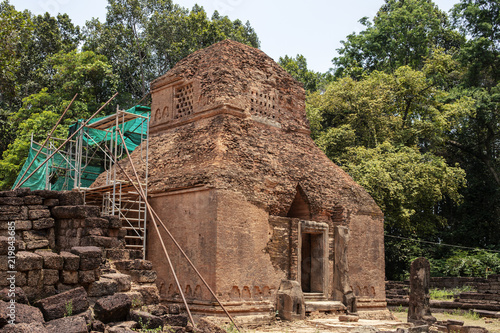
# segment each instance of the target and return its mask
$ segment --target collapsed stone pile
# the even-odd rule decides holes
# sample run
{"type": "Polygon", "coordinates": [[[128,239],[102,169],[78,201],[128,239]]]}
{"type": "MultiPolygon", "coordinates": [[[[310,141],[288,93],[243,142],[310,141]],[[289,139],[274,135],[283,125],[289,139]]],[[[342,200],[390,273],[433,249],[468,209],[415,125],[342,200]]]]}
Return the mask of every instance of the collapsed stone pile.
{"type": "Polygon", "coordinates": [[[0,293],[0,332],[69,332],[73,333],[88,332],[135,332],[131,329],[153,329],[166,326],[172,327],[177,332],[191,331],[186,317],[177,305],[167,307],[160,305],[159,293],[155,284],[156,274],[151,262],[142,259],[142,251],[124,249],[124,233],[119,219],[111,216],[101,216],[98,207],[83,205],[83,196],[77,192],[31,191],[24,189],[13,191],[0,192],[0,287],[4,288],[0,293]]]}

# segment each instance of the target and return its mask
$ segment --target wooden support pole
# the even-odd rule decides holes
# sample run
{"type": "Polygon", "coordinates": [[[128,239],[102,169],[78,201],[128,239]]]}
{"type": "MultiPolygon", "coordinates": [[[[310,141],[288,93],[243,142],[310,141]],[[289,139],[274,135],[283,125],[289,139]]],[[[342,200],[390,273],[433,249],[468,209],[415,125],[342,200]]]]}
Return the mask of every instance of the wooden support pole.
{"type": "MultiPolygon", "coordinates": [[[[130,163],[137,181],[138,186],[135,185],[131,178],[121,165],[117,162],[116,164],[125,175],[135,188],[142,197],[150,214],[153,219],[159,222],[162,227],[188,262],[198,276],[202,281],[209,291],[219,304],[225,313],[231,321],[237,330],[240,332],[239,328],[232,317],[219,299],[206,281],[189,258],[182,248],[172,235],[158,215],[151,206],[143,190],[138,176],[136,170],[129,152],[125,145],[125,141],[120,130],[119,133],[130,163]]],[[[161,241],[161,236],[157,228],[156,221],[155,223],[155,227],[159,236],[161,241]]]]}

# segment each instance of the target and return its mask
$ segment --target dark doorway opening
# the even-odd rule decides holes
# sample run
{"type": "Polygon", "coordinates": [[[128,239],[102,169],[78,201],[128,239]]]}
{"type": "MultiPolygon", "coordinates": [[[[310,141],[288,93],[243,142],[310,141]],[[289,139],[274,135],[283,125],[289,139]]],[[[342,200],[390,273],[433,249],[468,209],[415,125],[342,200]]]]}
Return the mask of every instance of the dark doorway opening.
{"type": "Polygon", "coordinates": [[[301,284],[303,292],[314,293],[319,293],[323,292],[323,281],[324,275],[323,268],[323,234],[319,233],[303,233],[302,236],[301,259],[301,284]]]}

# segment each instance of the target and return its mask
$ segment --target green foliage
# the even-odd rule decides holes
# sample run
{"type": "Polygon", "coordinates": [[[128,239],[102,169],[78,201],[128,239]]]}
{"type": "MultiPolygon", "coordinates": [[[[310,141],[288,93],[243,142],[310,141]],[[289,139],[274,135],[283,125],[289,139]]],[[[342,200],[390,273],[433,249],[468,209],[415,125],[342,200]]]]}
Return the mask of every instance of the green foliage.
{"type": "Polygon", "coordinates": [[[7,189],[11,187],[27,157],[32,133],[34,140],[41,143],[50,131],[63,111],[68,106],[75,93],[79,93],[78,101],[73,104],[62,125],[55,134],[56,137],[66,137],[68,125],[78,119],[87,117],[96,110],[111,96],[118,80],[111,70],[111,66],[107,62],[105,56],[97,55],[90,51],[82,52],[72,51],[68,53],[59,53],[50,57],[46,61],[46,65],[52,68],[52,82],[51,86],[42,90],[23,99],[22,104],[18,111],[10,115],[9,119],[17,128],[15,140],[11,143],[3,153],[0,162],[0,188],[7,189]]]}
{"type": "Polygon", "coordinates": [[[0,2],[0,39],[2,43],[0,50],[0,108],[9,108],[15,106],[18,101],[22,86],[17,77],[22,69],[22,60],[23,56],[29,49],[25,42],[31,35],[33,28],[33,23],[28,12],[20,13],[6,1],[0,2]]]}
{"type": "Polygon", "coordinates": [[[466,44],[462,48],[460,54],[461,61],[468,66],[468,70],[466,80],[467,84],[473,86],[489,87],[497,85],[500,75],[500,46],[499,42],[500,36],[500,4],[495,0],[463,0],[454,6],[452,12],[452,16],[454,24],[462,33],[468,37],[466,44]]]}
{"type": "Polygon", "coordinates": [[[461,168],[448,166],[443,158],[429,153],[421,154],[417,147],[394,146],[386,142],[372,149],[363,147],[353,148],[347,153],[343,167],[351,176],[369,192],[385,213],[385,225],[390,231],[395,229],[406,234],[431,234],[444,222],[439,216],[434,214],[434,206],[446,196],[457,202],[461,199],[457,189],[465,185],[465,174],[461,168]]]}
{"type": "Polygon", "coordinates": [[[303,84],[304,88],[307,92],[313,92],[321,89],[327,82],[332,80],[331,74],[328,73],[324,74],[307,69],[307,62],[306,58],[302,55],[297,55],[295,59],[287,55],[284,57],[280,57],[278,62],[290,75],[303,84]]]}
{"type": "Polygon", "coordinates": [[[449,300],[453,298],[461,293],[466,292],[471,292],[476,290],[471,286],[465,285],[464,286],[452,288],[453,289],[443,289],[433,288],[429,289],[429,291],[430,299],[435,300],[449,300]]]}
{"type": "Polygon", "coordinates": [[[454,250],[450,255],[442,259],[430,259],[432,276],[467,276],[486,277],[491,274],[496,274],[500,273],[500,256],[498,253],[494,253],[483,250],[466,251],[462,250],[454,250]]]}
{"type": "Polygon", "coordinates": [[[73,305],[72,300],[69,300],[65,305],[65,312],[64,317],[68,317],[72,316],[73,312],[73,305]]]}
{"type": "Polygon", "coordinates": [[[446,14],[442,11],[430,0],[386,0],[371,23],[366,16],[359,21],[366,28],[358,34],[354,33],[347,36],[347,40],[342,42],[342,46],[338,51],[340,56],[333,59],[333,63],[336,67],[335,75],[338,77],[347,76],[359,77],[361,73],[375,70],[392,71],[402,66],[409,66],[415,69],[422,69],[425,59],[430,56],[433,49],[441,47],[447,50],[452,50],[460,46],[464,38],[451,29],[446,14]]]}
{"type": "Polygon", "coordinates": [[[125,92],[120,96],[121,104],[126,103],[139,99],[147,93],[149,82],[163,74],[171,68],[180,60],[195,51],[222,40],[229,38],[255,47],[259,47],[259,41],[255,32],[248,22],[244,24],[239,20],[232,21],[226,16],[220,16],[216,11],[210,19],[203,8],[197,5],[190,11],[168,0],[109,0],[106,22],[102,23],[95,19],[88,22],[84,30],[85,41],[84,48],[106,56],[112,65],[113,69],[121,78],[119,91],[125,92]]]}

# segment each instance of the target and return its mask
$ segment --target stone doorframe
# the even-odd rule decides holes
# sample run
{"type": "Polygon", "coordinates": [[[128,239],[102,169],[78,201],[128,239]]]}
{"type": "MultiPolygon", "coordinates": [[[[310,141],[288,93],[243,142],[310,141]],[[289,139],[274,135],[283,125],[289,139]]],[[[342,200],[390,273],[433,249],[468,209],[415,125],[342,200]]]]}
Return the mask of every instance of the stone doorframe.
{"type": "MultiPolygon", "coordinates": [[[[320,260],[322,268],[322,292],[324,298],[327,298],[328,292],[329,271],[328,250],[329,250],[328,235],[329,227],[327,223],[318,222],[312,221],[301,220],[299,223],[298,234],[298,258],[297,281],[302,284],[302,244],[303,234],[309,234],[316,235],[321,237],[319,241],[322,249],[322,255],[320,260]]],[[[317,294],[317,291],[311,292],[317,294]]]]}

